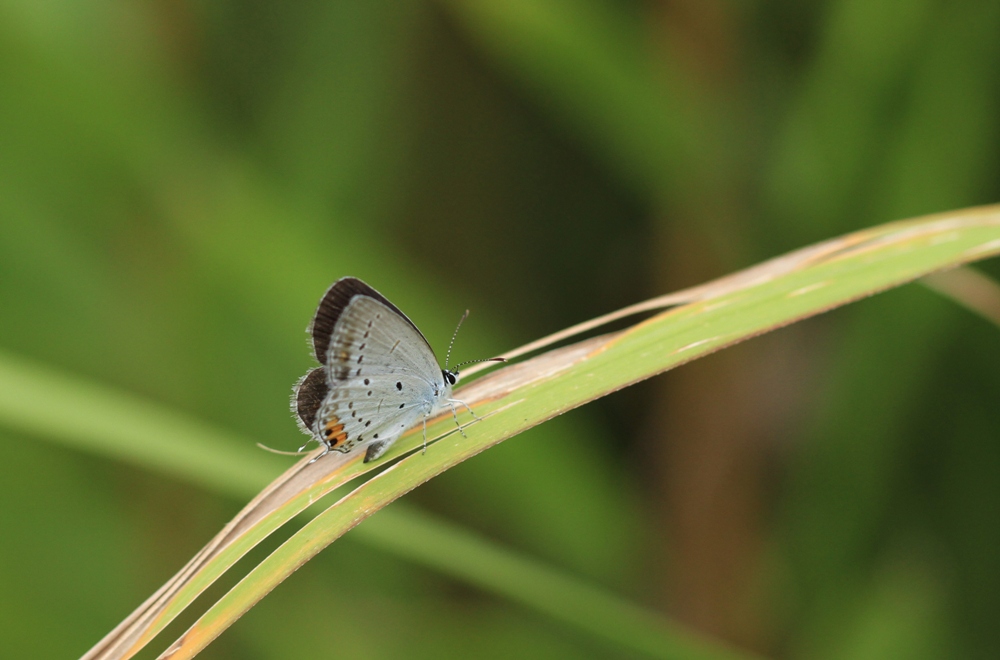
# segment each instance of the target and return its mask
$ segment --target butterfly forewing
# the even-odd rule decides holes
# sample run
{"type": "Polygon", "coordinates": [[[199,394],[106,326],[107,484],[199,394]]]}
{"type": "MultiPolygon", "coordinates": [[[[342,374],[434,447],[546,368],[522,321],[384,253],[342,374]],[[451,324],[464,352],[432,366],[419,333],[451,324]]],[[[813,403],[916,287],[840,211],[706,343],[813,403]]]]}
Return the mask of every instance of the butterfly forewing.
{"type": "Polygon", "coordinates": [[[325,293],[309,326],[308,331],[312,339],[314,355],[320,364],[326,364],[328,349],[335,329],[346,308],[356,296],[365,296],[380,302],[406,320],[415,332],[422,337],[414,324],[391,302],[363,281],[353,277],[344,277],[334,283],[325,293]]]}
{"type": "Polygon", "coordinates": [[[367,296],[356,296],[344,310],[332,334],[326,365],[340,379],[356,375],[359,368],[364,372],[376,368],[409,374],[414,377],[434,382],[442,382],[441,371],[432,349],[424,337],[402,314],[367,296]]]}

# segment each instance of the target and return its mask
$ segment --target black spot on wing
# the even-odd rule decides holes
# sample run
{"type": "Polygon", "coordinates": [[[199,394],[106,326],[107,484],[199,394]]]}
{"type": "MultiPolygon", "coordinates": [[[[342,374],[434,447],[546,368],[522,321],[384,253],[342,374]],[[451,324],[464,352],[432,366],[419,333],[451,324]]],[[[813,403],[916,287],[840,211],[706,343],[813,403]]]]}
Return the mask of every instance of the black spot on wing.
{"type": "Polygon", "coordinates": [[[292,403],[293,410],[296,414],[304,432],[310,433],[318,411],[329,390],[323,368],[316,368],[311,370],[297,382],[293,390],[292,403]]]}
{"type": "Polygon", "coordinates": [[[323,296],[308,330],[313,342],[314,355],[321,364],[327,364],[327,354],[334,329],[344,310],[355,296],[362,295],[370,297],[380,302],[404,319],[422,336],[414,324],[394,305],[374,289],[359,279],[351,277],[345,277],[334,283],[323,296]]]}

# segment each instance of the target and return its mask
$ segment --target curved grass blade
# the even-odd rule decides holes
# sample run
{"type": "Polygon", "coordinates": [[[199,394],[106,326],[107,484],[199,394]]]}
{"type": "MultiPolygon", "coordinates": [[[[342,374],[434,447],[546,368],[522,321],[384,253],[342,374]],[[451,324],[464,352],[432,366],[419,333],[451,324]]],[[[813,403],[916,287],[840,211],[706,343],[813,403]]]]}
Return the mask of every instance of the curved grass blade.
{"type": "Polygon", "coordinates": [[[122,460],[188,481],[211,490],[241,497],[257,491],[283,468],[283,461],[262,453],[242,450],[250,444],[246,439],[190,418],[128,393],[109,389],[82,378],[76,378],[27,360],[0,352],[0,423],[14,430],[52,439],[62,445],[122,460]],[[59,401],[59,414],[53,414],[52,401],[59,401]]]}
{"type": "MultiPolygon", "coordinates": [[[[269,556],[206,613],[160,657],[192,658],[275,586],[329,544],[384,506],[449,468],[522,431],[587,402],[737,342],[941,270],[1000,253],[1000,206],[964,210],[871,228],[800,250],[700,288],[701,294],[695,302],[666,311],[627,330],[554,351],[495,372],[455,392],[475,409],[482,419],[468,426],[465,436],[454,432],[433,444],[425,455],[412,454],[362,485],[322,513],[269,556]]],[[[727,651],[663,632],[655,649],[636,643],[632,648],[663,657],[726,657],[727,651]]],[[[393,456],[416,448],[415,437],[397,443],[393,456]]]]}

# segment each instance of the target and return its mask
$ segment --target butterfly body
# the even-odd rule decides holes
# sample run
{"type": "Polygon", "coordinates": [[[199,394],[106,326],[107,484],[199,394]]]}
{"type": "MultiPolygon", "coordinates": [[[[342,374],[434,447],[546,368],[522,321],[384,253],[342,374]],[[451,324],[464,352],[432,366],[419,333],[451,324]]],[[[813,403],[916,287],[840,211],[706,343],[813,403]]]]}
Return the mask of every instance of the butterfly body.
{"type": "Polygon", "coordinates": [[[323,365],[308,372],[297,384],[292,402],[301,430],[333,451],[348,452],[358,447],[366,447],[366,462],[380,457],[402,433],[415,424],[453,404],[451,396],[457,373],[441,369],[431,347],[415,325],[396,307],[368,285],[354,278],[344,278],[335,283],[324,296],[309,329],[316,358],[323,365]]]}

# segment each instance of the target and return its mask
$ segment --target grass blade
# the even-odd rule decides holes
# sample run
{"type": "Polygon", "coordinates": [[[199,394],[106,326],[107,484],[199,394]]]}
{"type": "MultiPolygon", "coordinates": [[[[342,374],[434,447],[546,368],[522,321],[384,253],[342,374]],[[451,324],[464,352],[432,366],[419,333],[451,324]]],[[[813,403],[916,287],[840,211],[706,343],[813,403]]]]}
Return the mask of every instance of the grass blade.
{"type": "MultiPolygon", "coordinates": [[[[879,226],[802,249],[700,288],[702,295],[695,302],[666,311],[625,331],[553,351],[492,373],[455,393],[474,407],[484,419],[468,425],[467,434],[450,433],[432,445],[425,454],[410,454],[336,503],[287,541],[220,600],[160,657],[191,658],[278,584],[331,542],[394,500],[447,469],[524,430],[589,401],[729,345],[940,270],[1000,253],[1000,207],[983,207],[879,226]]],[[[664,632],[657,647],[662,657],[725,657],[729,651],[693,644],[664,632]]],[[[420,440],[413,436],[397,443],[390,455],[397,456],[415,449],[420,440]]],[[[442,419],[433,430],[443,432],[442,419]]]]}

